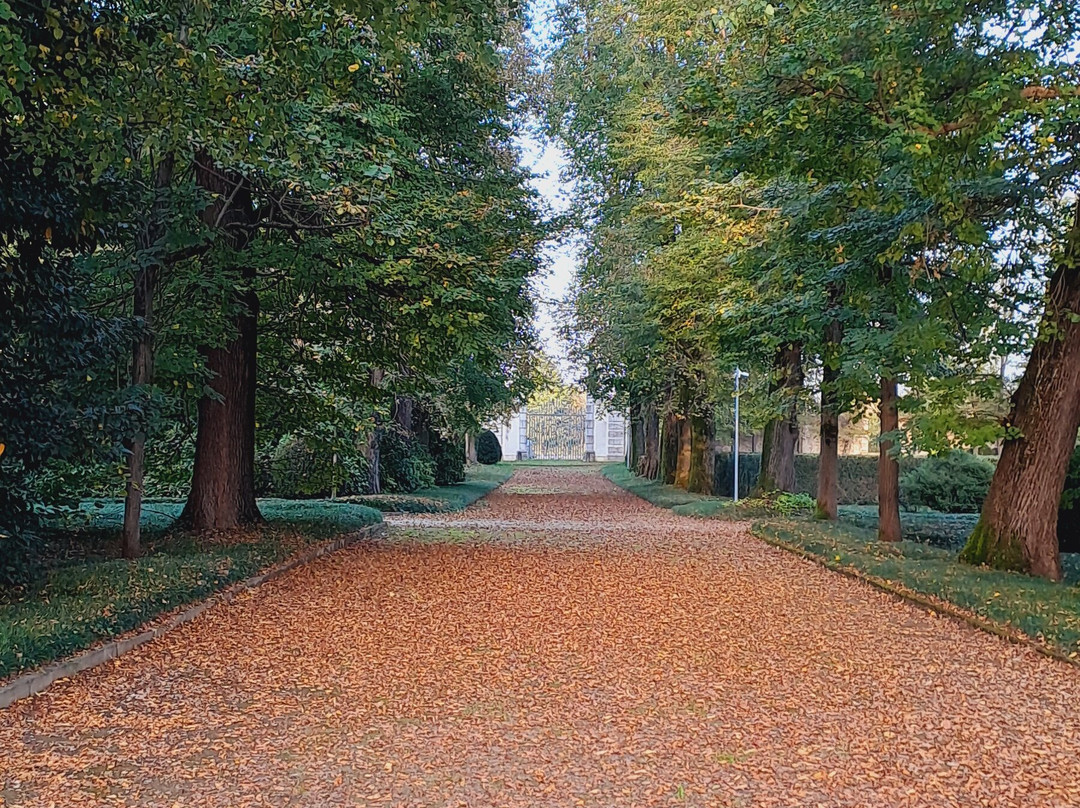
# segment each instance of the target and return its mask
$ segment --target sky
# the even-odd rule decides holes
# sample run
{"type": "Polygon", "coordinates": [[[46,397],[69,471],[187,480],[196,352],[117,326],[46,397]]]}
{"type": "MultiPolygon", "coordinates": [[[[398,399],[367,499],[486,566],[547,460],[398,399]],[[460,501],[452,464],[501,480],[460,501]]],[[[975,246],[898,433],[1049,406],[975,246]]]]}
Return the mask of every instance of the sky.
{"type": "MultiPolygon", "coordinates": [[[[536,323],[544,350],[566,374],[571,372],[566,355],[566,346],[557,333],[556,310],[559,302],[564,299],[571,288],[579,257],[572,243],[563,239],[546,243],[542,255],[543,265],[541,273],[534,279],[534,287],[539,305],[536,323]]],[[[519,139],[523,164],[534,173],[532,185],[543,198],[553,213],[565,212],[569,205],[569,199],[560,176],[565,164],[561,153],[557,146],[535,134],[528,134],[519,139]]]]}
{"type": "MultiPolygon", "coordinates": [[[[543,251],[543,269],[533,282],[538,304],[536,324],[544,350],[556,363],[568,379],[576,375],[568,360],[565,342],[558,335],[556,317],[557,307],[570,290],[579,261],[579,254],[573,243],[564,239],[547,243],[543,251]]],[[[539,122],[533,121],[528,131],[519,136],[518,141],[523,165],[533,173],[532,185],[545,201],[553,214],[565,212],[570,206],[569,186],[562,180],[566,163],[559,146],[539,135],[539,122]]],[[[533,0],[529,5],[529,37],[539,53],[543,54],[549,45],[552,32],[550,21],[556,0],[533,0]]]]}

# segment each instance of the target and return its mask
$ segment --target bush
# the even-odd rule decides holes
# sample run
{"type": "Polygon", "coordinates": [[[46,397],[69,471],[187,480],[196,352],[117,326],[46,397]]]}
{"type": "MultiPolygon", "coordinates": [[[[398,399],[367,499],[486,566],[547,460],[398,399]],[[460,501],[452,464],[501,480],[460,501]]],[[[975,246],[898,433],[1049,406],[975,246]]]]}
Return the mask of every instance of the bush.
{"type": "Polygon", "coordinates": [[[334,493],[344,495],[361,493],[367,490],[369,477],[367,461],[359,453],[345,452],[335,452],[315,442],[293,435],[286,435],[279,442],[271,454],[269,462],[269,493],[275,496],[288,499],[327,497],[334,493]]]}
{"type": "Polygon", "coordinates": [[[380,439],[380,478],[382,490],[387,493],[407,493],[424,488],[429,488],[435,486],[436,470],[436,463],[428,451],[416,441],[414,437],[388,427],[382,433],[380,439]]]}
{"type": "Polygon", "coordinates": [[[1059,508],[1057,529],[1060,552],[1076,553],[1080,552],[1080,447],[1073,451],[1070,461],[1065,486],[1059,508]]]}
{"type": "Polygon", "coordinates": [[[987,494],[994,471],[993,465],[983,459],[964,452],[956,451],[944,455],[927,458],[916,468],[903,475],[900,480],[901,500],[908,507],[921,506],[948,513],[973,513],[979,510],[987,494]]]}
{"type": "Polygon", "coordinates": [[[432,431],[429,438],[428,450],[435,464],[435,485],[440,486],[452,485],[464,482],[465,478],[465,453],[462,441],[445,438],[439,433],[432,431]]]}
{"type": "MultiPolygon", "coordinates": [[[[877,504],[877,455],[841,455],[838,460],[838,504],[877,504]]],[[[796,493],[805,494],[816,498],[819,460],[817,454],[800,454],[795,456],[796,493]]],[[[731,453],[717,453],[714,476],[714,494],[720,496],[731,496],[733,463],[731,453]]],[[[760,468],[761,459],[760,454],[740,454],[740,494],[748,494],[756,483],[760,468]]],[[[919,458],[901,457],[899,461],[901,474],[915,468],[923,461],[919,458]]]]}
{"type": "Polygon", "coordinates": [[[489,430],[484,430],[479,435],[477,441],[477,461],[482,464],[487,465],[494,465],[502,460],[502,448],[498,439],[494,433],[489,430]]]}

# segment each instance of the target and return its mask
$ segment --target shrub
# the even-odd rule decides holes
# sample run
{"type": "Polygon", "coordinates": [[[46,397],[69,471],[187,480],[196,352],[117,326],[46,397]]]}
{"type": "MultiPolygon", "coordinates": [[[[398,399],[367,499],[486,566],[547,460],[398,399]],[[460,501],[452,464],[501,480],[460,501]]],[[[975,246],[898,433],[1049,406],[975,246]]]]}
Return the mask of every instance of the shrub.
{"type": "Polygon", "coordinates": [[[432,431],[429,438],[428,450],[435,464],[435,485],[442,486],[457,484],[465,481],[465,454],[463,442],[445,437],[436,432],[432,431]]]}
{"type": "Polygon", "coordinates": [[[1073,451],[1070,461],[1067,476],[1058,514],[1058,524],[1057,529],[1060,552],[1080,553],[1080,447],[1073,451]]]}
{"type": "MultiPolygon", "coordinates": [[[[838,460],[838,504],[877,504],[877,455],[841,455],[838,460]]],[[[795,456],[796,493],[805,494],[816,498],[819,460],[817,454],[800,454],[795,456]]],[[[716,460],[713,492],[719,496],[731,496],[733,463],[731,453],[717,453],[716,460]]],[[[749,494],[757,480],[761,459],[760,454],[740,454],[740,493],[749,494]]],[[[899,461],[901,474],[916,467],[923,461],[919,458],[901,457],[899,461]]]]}
{"type": "Polygon", "coordinates": [[[272,452],[269,462],[269,494],[288,499],[325,497],[335,493],[342,495],[361,493],[368,489],[368,464],[361,454],[349,451],[336,452],[318,443],[293,435],[285,435],[272,452]]]}
{"type": "Polygon", "coordinates": [[[411,436],[392,428],[387,428],[382,433],[380,439],[380,478],[382,490],[387,493],[407,493],[424,488],[435,486],[436,463],[428,451],[411,436]]]}
{"type": "Polygon", "coordinates": [[[955,451],[944,455],[927,458],[916,468],[903,475],[900,480],[901,500],[906,506],[922,506],[948,513],[971,513],[979,510],[987,494],[995,468],[986,460],[964,452],[955,451]]]}
{"type": "Polygon", "coordinates": [[[477,461],[482,464],[487,465],[492,465],[501,461],[502,457],[502,448],[498,439],[494,433],[489,430],[484,430],[479,435],[477,441],[477,461]]]}

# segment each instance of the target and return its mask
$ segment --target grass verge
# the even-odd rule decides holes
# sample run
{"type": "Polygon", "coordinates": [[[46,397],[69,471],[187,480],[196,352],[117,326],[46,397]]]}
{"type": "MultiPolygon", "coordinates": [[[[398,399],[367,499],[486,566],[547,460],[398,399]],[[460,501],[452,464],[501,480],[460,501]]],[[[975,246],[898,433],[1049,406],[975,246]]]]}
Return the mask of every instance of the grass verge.
{"type": "Polygon", "coordinates": [[[65,529],[61,544],[66,550],[22,592],[0,603],[0,679],[87,649],[98,641],[124,634],[165,613],[206,598],[316,543],[382,521],[379,511],[342,502],[273,500],[259,501],[266,523],[254,528],[225,533],[198,535],[168,529],[183,506],[176,502],[155,502],[148,513],[144,556],[131,562],[116,558],[116,534],[122,519],[122,503],[109,502],[86,503],[83,508],[85,522],[77,530],[65,529]]]}
{"type": "Polygon", "coordinates": [[[702,518],[742,518],[744,514],[739,505],[726,498],[688,492],[684,489],[655,480],[639,477],[621,463],[604,465],[602,472],[605,477],[616,485],[659,507],[671,510],[676,514],[702,518]]]}
{"type": "Polygon", "coordinates": [[[1080,560],[1075,553],[1062,556],[1067,578],[1061,583],[1053,583],[1039,578],[962,564],[956,559],[956,552],[916,541],[905,541],[894,544],[880,543],[871,530],[846,524],[831,524],[802,520],[774,520],[756,523],[751,531],[766,541],[796,548],[832,566],[883,582],[891,588],[943,601],[1008,634],[1018,632],[1070,658],[1076,658],[1080,650],[1080,560]]]}
{"type": "Polygon", "coordinates": [[[357,495],[344,498],[347,502],[360,504],[386,512],[417,513],[430,513],[462,510],[504,483],[513,473],[514,463],[499,463],[492,465],[477,465],[466,468],[466,481],[453,485],[428,488],[405,494],[357,495]]]}
{"type": "MultiPolygon", "coordinates": [[[[841,508],[841,522],[832,524],[805,518],[787,518],[776,515],[753,514],[752,533],[769,543],[806,555],[833,569],[862,578],[895,593],[961,617],[989,631],[1015,639],[1028,638],[1056,655],[1075,660],[1080,659],[1080,554],[1063,554],[1065,581],[1056,584],[1039,578],[961,564],[956,557],[976,517],[969,515],[953,515],[928,512],[902,514],[905,540],[896,544],[880,543],[876,537],[876,507],[853,506],[841,508]]],[[[609,466],[603,473],[614,483],[652,503],[679,512],[697,506],[700,514],[729,519],[739,515],[738,507],[718,498],[689,494],[674,487],[636,477],[622,466],[609,466]]]]}

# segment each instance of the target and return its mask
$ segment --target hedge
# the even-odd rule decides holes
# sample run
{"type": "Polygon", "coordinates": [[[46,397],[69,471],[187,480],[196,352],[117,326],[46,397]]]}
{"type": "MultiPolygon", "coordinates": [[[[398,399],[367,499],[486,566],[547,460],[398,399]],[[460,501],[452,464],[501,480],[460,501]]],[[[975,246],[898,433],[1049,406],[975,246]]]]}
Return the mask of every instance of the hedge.
{"type": "MultiPolygon", "coordinates": [[[[838,460],[838,504],[877,504],[877,465],[878,459],[876,455],[841,455],[838,460]]],[[[801,454],[795,456],[796,489],[794,493],[817,495],[818,454],[801,454]]],[[[731,496],[733,492],[733,461],[731,453],[717,453],[715,461],[713,494],[720,496],[731,496]]],[[[760,470],[761,454],[740,454],[740,494],[748,494],[756,482],[760,470]]],[[[899,461],[901,475],[914,468],[921,462],[920,458],[902,457],[899,461]]]]}

